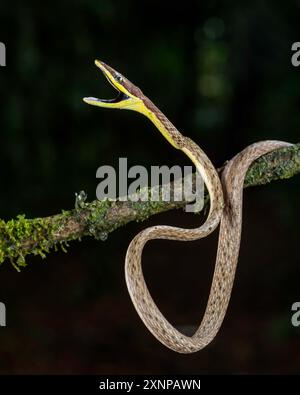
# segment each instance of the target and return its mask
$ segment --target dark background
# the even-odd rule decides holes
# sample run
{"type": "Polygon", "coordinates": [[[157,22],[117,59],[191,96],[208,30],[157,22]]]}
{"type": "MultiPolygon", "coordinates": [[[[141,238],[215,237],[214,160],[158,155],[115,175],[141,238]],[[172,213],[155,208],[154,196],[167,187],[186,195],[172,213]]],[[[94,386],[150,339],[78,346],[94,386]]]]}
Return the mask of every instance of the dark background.
{"type": "MultiPolygon", "coordinates": [[[[0,40],[7,46],[7,66],[0,68],[0,158],[1,178],[0,215],[5,220],[24,212],[27,217],[46,216],[74,207],[74,193],[84,189],[91,200],[95,199],[96,169],[103,164],[117,166],[119,157],[128,157],[128,165],[190,164],[183,154],[173,149],[146,118],[134,112],[103,110],[82,103],[83,96],[113,97],[114,93],[93,63],[95,58],[103,60],[124,74],[141,88],[184,134],[190,136],[202,147],[217,167],[253,141],[273,138],[299,143],[300,70],[291,65],[291,44],[300,40],[300,2],[251,1],[251,5],[241,5],[239,1],[175,2],[147,1],[62,0],[58,1],[2,1],[0,5],[0,40]]],[[[7,328],[0,328],[0,373],[299,373],[300,329],[291,326],[291,304],[300,300],[299,231],[299,177],[262,187],[249,189],[245,192],[243,236],[238,270],[230,306],[222,328],[215,340],[204,350],[192,355],[181,355],[168,350],[154,339],[142,324],[131,303],[124,280],[124,259],[128,243],[138,231],[151,224],[171,224],[189,227],[199,225],[200,217],[180,211],[157,216],[144,223],[133,223],[112,233],[105,243],[89,239],[71,243],[68,253],[52,252],[46,260],[28,256],[28,266],[18,274],[7,261],[0,267],[0,300],[7,306],[7,328]]],[[[145,275],[155,299],[174,325],[197,325],[204,311],[215,260],[217,233],[206,239],[192,243],[157,241],[147,245],[144,255],[145,275]]]]}

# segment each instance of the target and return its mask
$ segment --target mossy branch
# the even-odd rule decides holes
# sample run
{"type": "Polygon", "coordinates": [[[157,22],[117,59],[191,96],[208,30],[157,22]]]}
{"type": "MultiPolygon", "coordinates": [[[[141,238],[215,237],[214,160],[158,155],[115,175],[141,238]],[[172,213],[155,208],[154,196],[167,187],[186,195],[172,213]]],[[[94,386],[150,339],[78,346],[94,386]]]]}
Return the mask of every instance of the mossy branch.
{"type": "MultiPolygon", "coordinates": [[[[94,201],[90,203],[85,202],[84,194],[77,195],[76,208],[50,217],[31,219],[26,219],[24,215],[20,215],[16,218],[6,222],[0,219],[0,264],[8,258],[16,269],[26,265],[25,256],[29,254],[40,255],[43,259],[51,249],[56,250],[59,245],[64,251],[69,241],[80,239],[86,236],[92,236],[97,239],[105,240],[108,234],[132,221],[143,221],[151,216],[168,210],[181,208],[188,204],[189,200],[167,202],[162,200],[141,202],[123,201],[94,201]]],[[[247,173],[244,187],[266,184],[274,180],[290,178],[300,172],[300,143],[293,146],[274,151],[261,157],[253,163],[247,173]]],[[[170,187],[172,197],[174,190],[174,183],[170,187]]],[[[151,197],[151,188],[147,192],[151,197]]],[[[206,204],[208,199],[206,195],[206,204]]]]}

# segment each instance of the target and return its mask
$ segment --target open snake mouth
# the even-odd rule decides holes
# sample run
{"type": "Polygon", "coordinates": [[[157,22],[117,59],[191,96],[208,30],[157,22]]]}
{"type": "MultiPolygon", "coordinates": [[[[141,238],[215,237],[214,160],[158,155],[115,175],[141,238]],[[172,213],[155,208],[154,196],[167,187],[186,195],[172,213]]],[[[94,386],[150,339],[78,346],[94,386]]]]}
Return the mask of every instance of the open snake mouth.
{"type": "Polygon", "coordinates": [[[87,97],[86,99],[91,101],[103,103],[112,103],[114,104],[122,102],[128,99],[130,97],[123,92],[118,89],[112,82],[105,73],[103,73],[105,77],[110,84],[118,93],[116,97],[111,99],[101,99],[93,97],[87,97]]]}
{"type": "Polygon", "coordinates": [[[97,102],[106,103],[118,103],[128,99],[129,97],[125,94],[123,92],[119,92],[117,96],[115,98],[111,99],[101,99],[93,97],[88,97],[85,99],[97,102]]]}

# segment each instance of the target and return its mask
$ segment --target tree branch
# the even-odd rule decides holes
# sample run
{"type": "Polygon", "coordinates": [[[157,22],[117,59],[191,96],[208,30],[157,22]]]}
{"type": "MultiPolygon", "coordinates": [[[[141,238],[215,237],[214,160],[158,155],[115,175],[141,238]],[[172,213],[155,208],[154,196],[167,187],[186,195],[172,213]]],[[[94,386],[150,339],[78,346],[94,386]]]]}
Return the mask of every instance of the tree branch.
{"type": "MultiPolygon", "coordinates": [[[[120,201],[94,201],[87,204],[82,193],[77,196],[75,208],[49,217],[30,219],[26,219],[24,215],[20,215],[16,218],[6,222],[0,219],[0,263],[2,263],[7,257],[18,271],[21,266],[25,266],[25,256],[29,254],[39,255],[44,258],[51,248],[57,249],[59,244],[64,251],[68,241],[80,239],[85,236],[92,236],[97,239],[105,240],[108,234],[132,221],[143,221],[151,216],[168,210],[181,208],[190,202],[189,198],[180,202],[172,200],[168,202],[161,200],[155,202],[150,200],[144,202],[120,201]]],[[[247,173],[244,187],[266,184],[277,179],[286,179],[292,177],[300,172],[300,144],[274,151],[263,156],[253,163],[247,173]]],[[[172,197],[176,187],[172,182],[170,188],[172,197]]],[[[151,188],[146,191],[151,197],[151,188]]],[[[206,193],[205,205],[209,200],[206,193]]]]}

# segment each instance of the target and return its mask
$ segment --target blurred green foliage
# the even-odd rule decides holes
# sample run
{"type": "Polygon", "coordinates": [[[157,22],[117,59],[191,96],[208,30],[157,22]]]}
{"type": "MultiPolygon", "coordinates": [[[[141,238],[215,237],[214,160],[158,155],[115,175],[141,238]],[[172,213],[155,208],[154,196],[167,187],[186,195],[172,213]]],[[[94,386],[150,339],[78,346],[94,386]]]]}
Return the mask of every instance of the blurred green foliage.
{"type": "MultiPolygon", "coordinates": [[[[84,189],[91,200],[95,198],[97,167],[104,164],[116,166],[120,157],[129,157],[129,165],[186,164],[188,160],[167,144],[148,121],[137,114],[92,108],[82,102],[82,97],[92,95],[104,98],[114,94],[93,63],[95,57],[103,60],[124,74],[141,88],[181,131],[199,143],[218,166],[248,144],[261,139],[279,139],[299,143],[300,70],[291,65],[291,43],[300,40],[299,15],[300,1],[276,2],[255,0],[248,4],[237,1],[191,1],[184,3],[153,1],[116,0],[4,1],[0,2],[0,40],[7,46],[7,66],[0,68],[0,152],[1,184],[0,207],[1,218],[8,219],[24,212],[29,217],[50,215],[74,206],[76,192],[84,189]]],[[[10,301],[11,328],[5,339],[0,367],[3,372],[164,372],[224,372],[245,371],[272,372],[282,369],[293,371],[295,363],[282,362],[282,355],[291,350],[288,343],[280,351],[274,343],[260,343],[259,334],[266,325],[277,340],[282,331],[276,329],[286,311],[280,311],[273,321],[263,314],[263,301],[269,301],[269,294],[275,295],[282,281],[287,285],[279,291],[286,296],[275,303],[285,310],[295,296],[288,291],[298,286],[297,277],[290,274],[299,267],[299,258],[293,258],[292,244],[299,232],[299,178],[283,184],[271,186],[259,195],[263,203],[253,203],[253,232],[257,232],[257,241],[273,244],[275,252],[265,251],[275,269],[266,269],[258,280],[256,271],[264,264],[254,257],[249,239],[240,276],[251,285],[238,288],[240,297],[230,312],[236,325],[220,334],[224,340],[205,354],[184,361],[163,349],[147,335],[132,311],[122,280],[122,262],[128,241],[140,226],[134,225],[116,233],[105,245],[89,241],[71,247],[68,255],[58,254],[50,258],[46,267],[31,266],[18,281],[3,264],[0,298],[10,301]],[[274,207],[265,225],[270,232],[258,231],[255,226],[267,208],[274,207]],[[250,324],[242,313],[244,308],[253,309],[252,319],[259,321],[250,324]],[[268,291],[254,302],[252,294],[268,287],[268,291]],[[243,344],[234,343],[239,330],[245,335],[243,344]],[[107,331],[100,325],[103,314],[107,314],[107,331]],[[58,280],[58,296],[53,296],[53,286],[58,280]],[[26,303],[19,299],[20,293],[30,296],[26,303]],[[242,330],[250,325],[256,328],[256,333],[242,330]],[[248,334],[253,340],[251,350],[246,343],[248,334]],[[59,312],[52,307],[55,301],[62,307],[59,312]],[[162,361],[161,370],[156,365],[158,354],[162,361]],[[36,359],[31,357],[34,347],[38,348],[36,359]],[[67,310],[81,313],[74,321],[74,316],[67,310]],[[230,344],[230,363],[225,343],[230,344]],[[22,331],[16,329],[17,321],[23,327],[22,331]],[[67,318],[60,324],[59,315],[67,318]],[[252,276],[247,277],[252,264],[252,276]],[[39,286],[43,281],[51,285],[39,286]],[[290,261],[282,265],[284,258],[290,261]],[[119,324],[119,332],[113,330],[119,324]]],[[[177,253],[175,245],[160,245],[151,258],[183,259],[186,246],[177,253]]],[[[209,254],[202,252],[201,242],[192,254],[208,261],[209,254]]],[[[178,220],[184,226],[191,221],[182,215],[178,220]]],[[[160,217],[168,222],[171,216],[160,217]]]]}
{"type": "Polygon", "coordinates": [[[118,69],[139,85],[170,117],[182,130],[204,145],[219,164],[245,145],[260,138],[297,139],[299,91],[299,72],[290,65],[291,45],[297,38],[298,24],[293,25],[291,11],[297,8],[297,1],[281,7],[265,2],[256,1],[245,7],[234,1],[226,7],[214,2],[206,5],[192,0],[187,7],[156,2],[118,1],[113,2],[104,0],[47,3],[18,1],[11,5],[7,2],[1,3],[1,38],[7,47],[7,67],[1,69],[0,78],[2,103],[0,120],[2,133],[1,158],[7,194],[1,194],[1,207],[7,207],[5,215],[9,216],[23,209],[30,210],[34,216],[61,205],[69,206],[73,198],[71,194],[79,188],[86,188],[94,198],[95,185],[94,172],[96,167],[108,161],[113,163],[121,152],[135,161],[152,162],[160,158],[163,151],[172,155],[145,120],[131,114],[117,114],[88,108],[82,101],[83,96],[91,94],[109,96],[111,92],[93,65],[94,58],[101,58],[118,69]],[[22,203],[14,186],[23,191],[22,203]],[[155,149],[161,141],[162,150],[155,149]]]}

